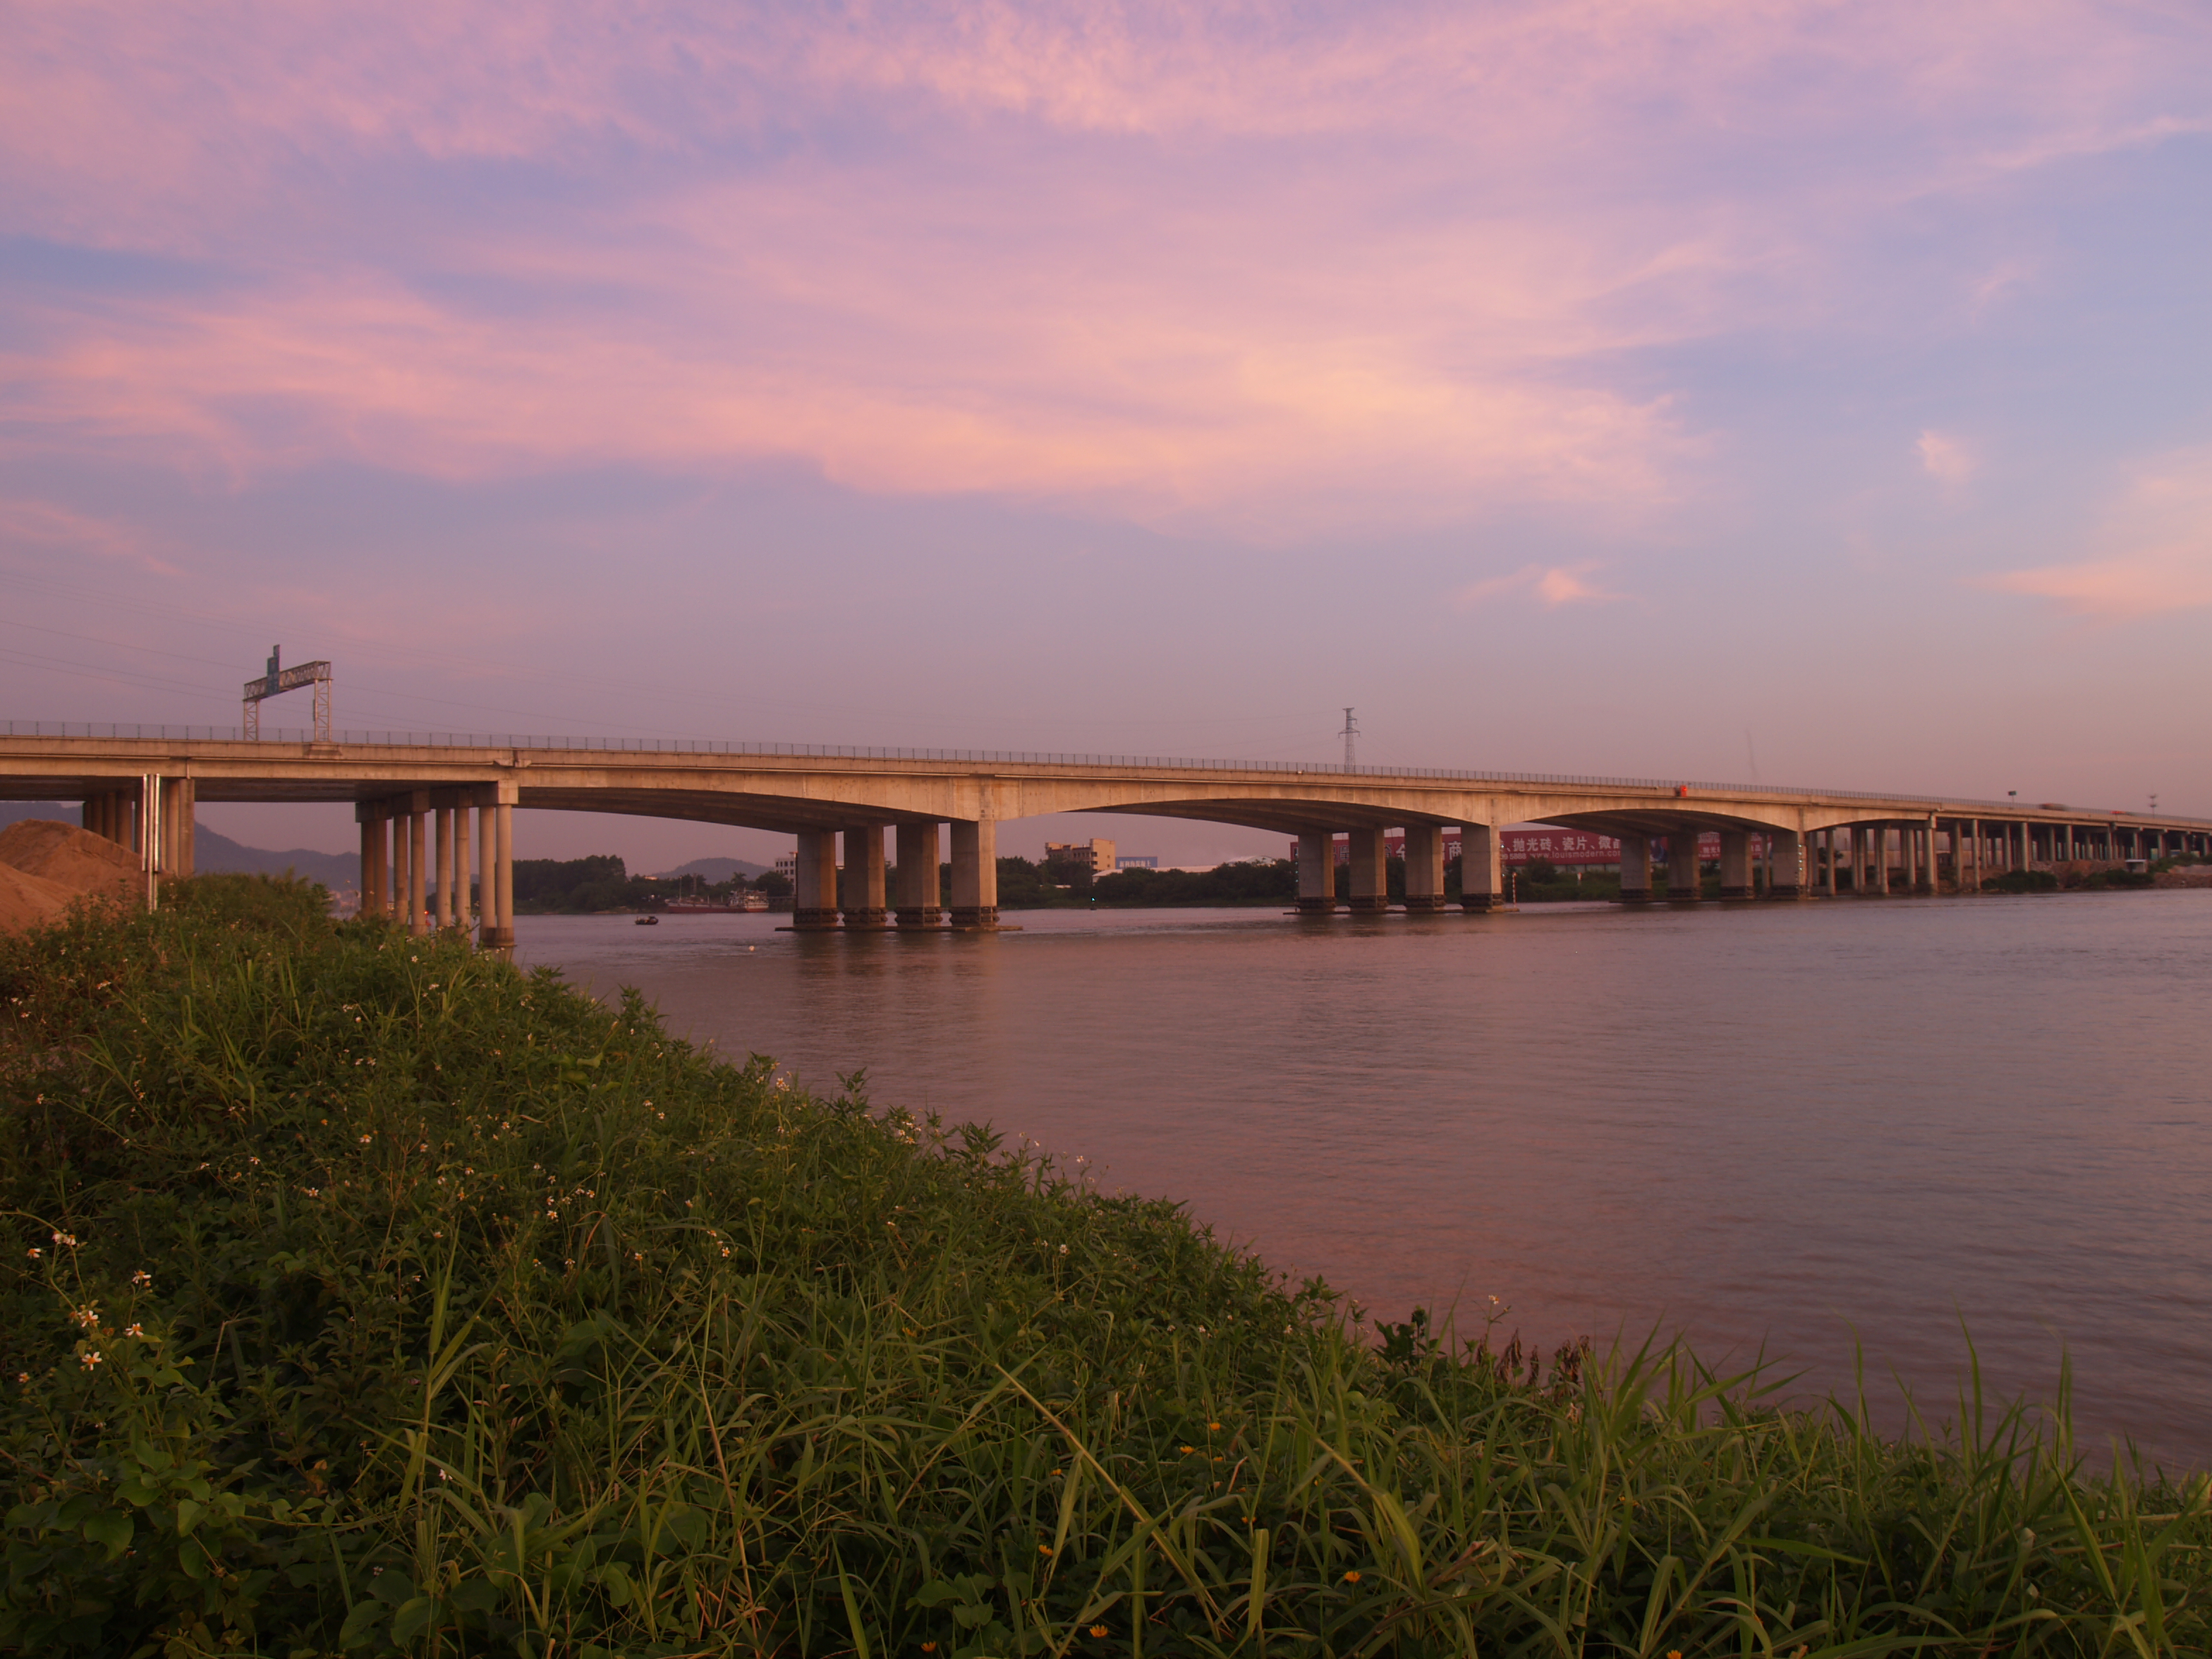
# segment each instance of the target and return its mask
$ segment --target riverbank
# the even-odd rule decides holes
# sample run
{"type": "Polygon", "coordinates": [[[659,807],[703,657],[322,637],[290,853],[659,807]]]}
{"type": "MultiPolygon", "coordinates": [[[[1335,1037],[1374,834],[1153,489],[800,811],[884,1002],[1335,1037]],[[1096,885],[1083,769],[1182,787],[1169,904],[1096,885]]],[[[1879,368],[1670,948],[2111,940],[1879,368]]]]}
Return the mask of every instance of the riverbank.
{"type": "Polygon", "coordinates": [[[1737,1650],[2102,1650],[2132,1629],[2153,1651],[2203,1647],[2206,1492],[2075,1469],[2066,1432],[1991,1406],[1967,1443],[1883,1441],[1846,1414],[1778,1415],[1677,1351],[1598,1364],[1470,1348],[1418,1322],[1368,1334],[1321,1286],[1286,1287],[1164,1204],[1104,1196],[973,1131],[869,1109],[862,1079],[820,1097],[673,1042],[635,1000],[612,1010],[461,949],[321,920],[310,890],[204,880],[160,915],[78,922],[8,945],[4,1176],[19,1231],[5,1288],[6,1450],[23,1501],[9,1516],[12,1583],[0,1643],[39,1650],[124,1652],[157,1635],[211,1651],[234,1630],[263,1650],[512,1649],[684,1653],[1250,1651],[1737,1650]]]}

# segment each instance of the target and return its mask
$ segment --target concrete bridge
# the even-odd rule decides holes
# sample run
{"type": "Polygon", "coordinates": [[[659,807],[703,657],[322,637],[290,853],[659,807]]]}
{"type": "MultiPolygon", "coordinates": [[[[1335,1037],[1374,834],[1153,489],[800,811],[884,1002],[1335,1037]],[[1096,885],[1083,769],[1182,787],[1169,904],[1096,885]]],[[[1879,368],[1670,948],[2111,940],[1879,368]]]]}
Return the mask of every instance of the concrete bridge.
{"type": "Polygon", "coordinates": [[[197,801],[351,802],[361,830],[363,908],[405,918],[416,931],[465,924],[471,867],[481,873],[481,942],[495,949],[513,943],[512,822],[515,807],[603,811],[727,824],[793,834],[799,849],[793,925],[804,928],[942,927],[948,908],[939,888],[944,830],[950,829],[950,926],[979,929],[997,925],[995,828],[1002,821],[1066,811],[1139,813],[1238,824],[1297,837],[1300,911],[1336,910],[1334,837],[1349,833],[1351,911],[1389,910],[1385,832],[1404,835],[1405,910],[1419,915],[1447,908],[1443,831],[1457,827],[1462,848],[1461,909],[1479,914],[1503,902],[1498,828],[1540,822],[1618,837],[1625,902],[1698,898],[1696,857],[1665,859],[1653,843],[1694,848],[1699,832],[1718,832],[1723,899],[1836,893],[1840,870],[1857,892],[1936,892],[1943,876],[1973,891],[1986,874],[2073,858],[2122,859],[2212,853],[2212,821],[2074,806],[1701,782],[1147,757],[381,732],[245,738],[234,729],[0,722],[0,799],[82,800],[86,826],[139,851],[152,903],[162,877],[190,874],[197,801]],[[887,891],[885,832],[894,836],[896,892],[887,891]]]}

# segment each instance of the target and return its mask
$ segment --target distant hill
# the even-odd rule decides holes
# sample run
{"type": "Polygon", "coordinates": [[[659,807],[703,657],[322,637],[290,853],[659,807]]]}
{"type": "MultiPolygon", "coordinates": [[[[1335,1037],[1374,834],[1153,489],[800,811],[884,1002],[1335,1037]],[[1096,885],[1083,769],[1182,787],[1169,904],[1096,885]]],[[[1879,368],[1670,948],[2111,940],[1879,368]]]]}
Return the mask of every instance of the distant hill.
{"type": "Polygon", "coordinates": [[[712,884],[725,882],[734,875],[742,875],[750,879],[768,872],[769,866],[726,857],[712,857],[695,860],[675,869],[659,873],[654,878],[663,880],[696,875],[712,884]]]}
{"type": "MultiPolygon", "coordinates": [[[[199,823],[195,831],[195,867],[198,872],[283,874],[289,870],[300,878],[319,881],[335,893],[357,886],[359,855],[332,854],[302,848],[275,851],[246,847],[199,823]]],[[[49,819],[74,824],[80,823],[80,809],[75,805],[51,802],[0,802],[0,828],[23,819],[49,819]]]]}

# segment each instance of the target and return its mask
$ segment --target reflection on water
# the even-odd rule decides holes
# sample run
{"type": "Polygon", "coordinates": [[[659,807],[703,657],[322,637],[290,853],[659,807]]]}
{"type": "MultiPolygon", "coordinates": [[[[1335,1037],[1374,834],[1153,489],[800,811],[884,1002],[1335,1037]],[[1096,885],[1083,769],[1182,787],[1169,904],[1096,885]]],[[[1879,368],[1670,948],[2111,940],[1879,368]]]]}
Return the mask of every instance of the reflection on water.
{"type": "Polygon", "coordinates": [[[1503,1298],[1533,1337],[1686,1328],[1706,1352],[1783,1353],[1819,1388],[1847,1377],[1855,1331],[1879,1380],[1893,1366],[1936,1406],[1948,1397],[1970,1327],[1986,1373],[2005,1389],[2048,1395],[2070,1347],[2085,1431],[2129,1433],[2166,1458],[2212,1463],[2212,1231],[2203,1213],[2212,1183],[2212,894],[2154,893],[1660,909],[1534,908],[1513,915],[1301,922],[1270,911],[1020,914],[1024,932],[996,937],[791,935],[763,916],[670,917],[649,931],[621,918],[520,918],[520,954],[603,993],[637,984],[677,1030],[734,1054],[763,1052],[818,1084],[865,1066],[875,1100],[980,1119],[1093,1164],[1104,1184],[1165,1194],[1291,1272],[1321,1274],[1381,1313],[1503,1298]]]}

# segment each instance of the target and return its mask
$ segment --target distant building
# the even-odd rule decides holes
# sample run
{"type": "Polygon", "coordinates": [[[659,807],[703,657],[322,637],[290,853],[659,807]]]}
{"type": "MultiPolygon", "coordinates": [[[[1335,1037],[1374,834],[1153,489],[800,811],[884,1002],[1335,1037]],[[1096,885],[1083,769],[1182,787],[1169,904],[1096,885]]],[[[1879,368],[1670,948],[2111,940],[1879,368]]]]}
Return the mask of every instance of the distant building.
{"type": "Polygon", "coordinates": [[[775,872],[796,886],[798,856],[795,849],[791,853],[780,855],[775,859],[774,865],[775,872]]]}
{"type": "Polygon", "coordinates": [[[1084,843],[1045,843],[1045,860],[1047,864],[1064,864],[1087,870],[1094,878],[1112,873],[1117,867],[1115,842],[1095,838],[1084,843]]]}
{"type": "Polygon", "coordinates": [[[1115,860],[1115,870],[1139,869],[1154,870],[1158,869],[1158,860],[1156,855],[1117,855],[1115,860]]]}

